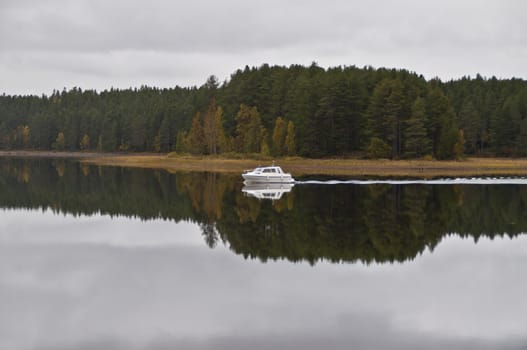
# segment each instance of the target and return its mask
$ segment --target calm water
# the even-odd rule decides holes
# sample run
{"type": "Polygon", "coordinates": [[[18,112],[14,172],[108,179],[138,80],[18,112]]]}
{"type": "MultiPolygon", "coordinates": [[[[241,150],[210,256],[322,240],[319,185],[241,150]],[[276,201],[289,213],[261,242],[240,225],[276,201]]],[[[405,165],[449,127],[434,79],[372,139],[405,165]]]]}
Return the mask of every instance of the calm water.
{"type": "Polygon", "coordinates": [[[335,185],[301,184],[272,191],[259,188],[244,188],[238,176],[198,173],[171,174],[161,171],[91,167],[64,161],[0,160],[0,349],[289,349],[526,349],[527,285],[525,278],[527,261],[527,185],[347,184],[335,185]]]}

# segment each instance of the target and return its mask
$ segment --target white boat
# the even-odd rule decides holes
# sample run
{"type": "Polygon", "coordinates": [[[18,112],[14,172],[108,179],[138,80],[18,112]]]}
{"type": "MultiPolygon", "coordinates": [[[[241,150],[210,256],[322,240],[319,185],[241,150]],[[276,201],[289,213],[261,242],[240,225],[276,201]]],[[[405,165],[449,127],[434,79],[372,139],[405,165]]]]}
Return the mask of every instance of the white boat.
{"type": "Polygon", "coordinates": [[[264,199],[277,200],[281,198],[283,194],[290,192],[295,185],[292,183],[254,183],[246,185],[242,188],[242,192],[247,195],[260,199],[264,199]]]}
{"type": "Polygon", "coordinates": [[[274,166],[262,167],[258,167],[252,170],[247,170],[241,175],[247,183],[292,183],[295,181],[291,174],[283,172],[283,170],[278,166],[274,166]]]}

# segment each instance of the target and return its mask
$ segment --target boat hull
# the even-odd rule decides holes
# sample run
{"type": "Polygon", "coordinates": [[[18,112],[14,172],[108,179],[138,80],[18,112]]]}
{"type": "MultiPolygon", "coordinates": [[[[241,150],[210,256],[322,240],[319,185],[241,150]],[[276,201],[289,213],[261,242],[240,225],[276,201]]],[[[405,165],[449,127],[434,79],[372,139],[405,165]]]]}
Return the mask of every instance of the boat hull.
{"type": "Polygon", "coordinates": [[[295,181],[292,177],[291,175],[287,174],[267,175],[246,173],[241,175],[246,182],[255,183],[292,183],[295,181]]]}

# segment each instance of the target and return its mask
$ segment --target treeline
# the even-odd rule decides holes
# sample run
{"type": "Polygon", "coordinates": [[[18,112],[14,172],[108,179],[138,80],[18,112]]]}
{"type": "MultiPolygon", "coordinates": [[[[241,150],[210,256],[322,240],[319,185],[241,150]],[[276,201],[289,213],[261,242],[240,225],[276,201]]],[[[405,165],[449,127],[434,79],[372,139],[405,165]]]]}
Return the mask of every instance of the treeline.
{"type": "Polygon", "coordinates": [[[96,91],[77,89],[56,91],[49,96],[0,96],[0,148],[7,149],[130,151],[176,152],[197,154],[252,153],[277,156],[296,155],[311,157],[366,155],[373,158],[417,158],[426,156],[441,159],[458,158],[467,155],[527,156],[527,84],[523,79],[469,78],[446,82],[436,79],[427,81],[424,77],[405,70],[343,67],[325,69],[313,64],[308,67],[293,65],[289,67],[263,65],[236,71],[229,80],[221,84],[212,75],[202,87],[160,89],[147,87],[137,89],[96,91]]]}

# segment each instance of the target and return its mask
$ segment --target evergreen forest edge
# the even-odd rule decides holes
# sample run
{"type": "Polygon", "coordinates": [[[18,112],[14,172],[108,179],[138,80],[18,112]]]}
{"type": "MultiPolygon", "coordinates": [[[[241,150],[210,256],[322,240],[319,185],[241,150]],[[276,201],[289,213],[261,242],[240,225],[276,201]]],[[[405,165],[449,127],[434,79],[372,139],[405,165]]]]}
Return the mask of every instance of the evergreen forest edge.
{"type": "Polygon", "coordinates": [[[479,75],[446,82],[437,79],[427,80],[421,75],[405,70],[349,66],[324,69],[314,63],[308,67],[298,65],[247,67],[234,73],[221,85],[213,75],[200,87],[153,88],[144,86],[137,89],[111,89],[100,92],[75,88],[40,96],[0,96],[0,149],[15,149],[117,152],[172,152],[198,154],[301,156],[316,158],[332,156],[367,156],[371,158],[416,158],[457,159],[467,155],[501,156],[514,157],[527,155],[527,83],[522,79],[483,78],[479,75]]]}

